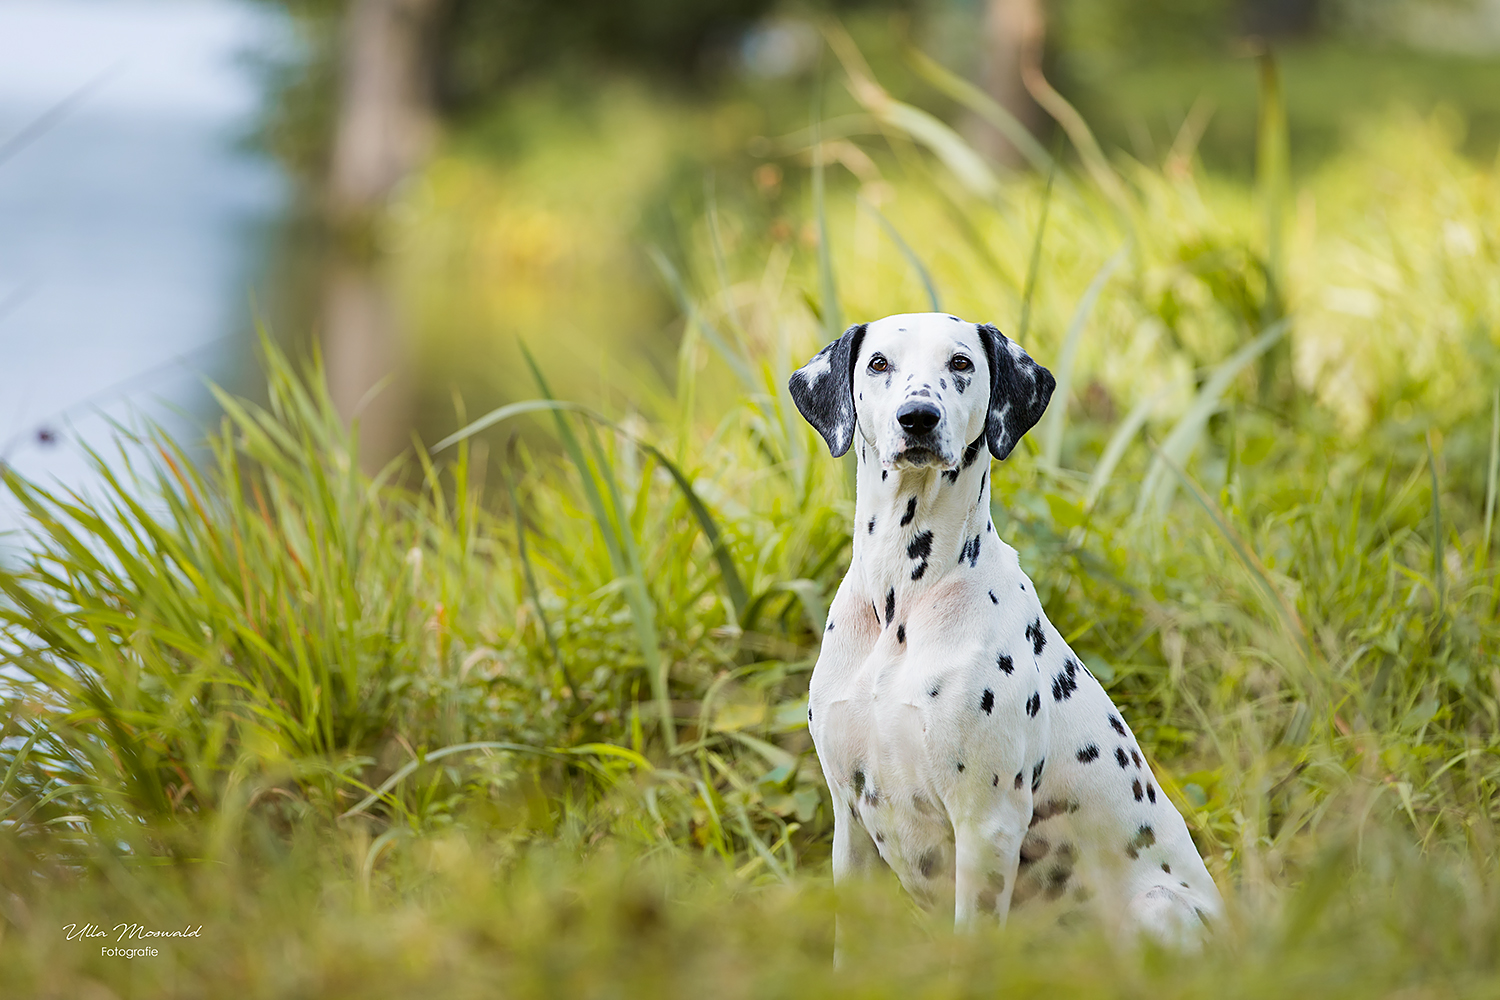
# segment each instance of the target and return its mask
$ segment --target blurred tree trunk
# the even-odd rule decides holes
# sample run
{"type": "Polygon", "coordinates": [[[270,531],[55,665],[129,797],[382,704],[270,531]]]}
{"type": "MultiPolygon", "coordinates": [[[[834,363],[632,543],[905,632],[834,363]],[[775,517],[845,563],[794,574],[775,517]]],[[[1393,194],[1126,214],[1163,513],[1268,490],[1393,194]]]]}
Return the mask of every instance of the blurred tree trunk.
{"type": "Polygon", "coordinates": [[[405,339],[383,270],[377,239],[378,218],[395,189],[427,156],[435,132],[431,32],[445,0],[350,0],[343,21],[339,92],[326,194],[331,229],[330,252],[324,266],[322,301],[322,343],[330,393],[344,420],[361,419],[361,463],[367,471],[375,470],[404,446],[412,415],[410,379],[406,376],[405,339]],[[390,380],[378,394],[371,394],[383,379],[390,380]]]}
{"type": "MultiPolygon", "coordinates": [[[[983,50],[981,66],[981,83],[988,95],[1032,133],[1037,135],[1044,123],[1043,112],[1023,84],[1022,75],[1024,66],[1040,63],[1045,35],[1045,17],[1041,0],[986,0],[983,24],[983,50]]],[[[981,150],[995,162],[1014,167],[1022,166],[1025,162],[1017,149],[997,130],[986,124],[978,127],[978,144],[981,150]]]]}

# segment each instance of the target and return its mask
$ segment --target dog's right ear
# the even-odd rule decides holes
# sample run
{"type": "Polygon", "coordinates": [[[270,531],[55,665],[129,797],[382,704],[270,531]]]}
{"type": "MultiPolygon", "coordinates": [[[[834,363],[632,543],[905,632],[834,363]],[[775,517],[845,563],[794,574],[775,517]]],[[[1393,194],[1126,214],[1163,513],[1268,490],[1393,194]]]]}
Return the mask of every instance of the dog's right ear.
{"type": "Polygon", "coordinates": [[[839,339],[827,345],[805,365],[792,374],[789,381],[790,394],[799,411],[827,442],[833,457],[841,457],[852,444],[856,421],[852,386],[853,370],[866,329],[866,323],[849,327],[839,339]]]}

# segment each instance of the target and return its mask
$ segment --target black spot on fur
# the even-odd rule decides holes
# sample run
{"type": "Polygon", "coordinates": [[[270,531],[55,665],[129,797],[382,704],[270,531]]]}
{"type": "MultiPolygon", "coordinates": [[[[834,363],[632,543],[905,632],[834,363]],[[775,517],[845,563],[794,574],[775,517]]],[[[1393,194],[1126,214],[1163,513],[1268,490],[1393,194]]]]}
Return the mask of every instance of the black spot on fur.
{"type": "Polygon", "coordinates": [[[1100,755],[1100,751],[1097,745],[1091,743],[1077,752],[1077,758],[1080,763],[1090,763],[1098,759],[1100,755]]]}
{"type": "Polygon", "coordinates": [[[962,322],[958,317],[950,314],[946,317],[955,322],[962,322]]]}
{"type": "Polygon", "coordinates": [[[946,380],[940,377],[939,384],[941,389],[946,390],[947,386],[946,380]]]}
{"type": "Polygon", "coordinates": [[[813,719],[813,710],[809,706],[808,713],[808,720],[810,724],[813,719]]]}
{"type": "Polygon", "coordinates": [[[1040,780],[1045,764],[1045,758],[1036,763],[1033,768],[1031,782],[1032,790],[1035,791],[1039,788],[1040,780]]]}
{"type": "Polygon", "coordinates": [[[1142,824],[1136,834],[1125,848],[1127,855],[1133,860],[1139,857],[1140,850],[1156,844],[1156,836],[1152,827],[1148,824],[1142,824]]]}
{"type": "Polygon", "coordinates": [[[949,483],[956,483],[957,480],[960,473],[960,469],[953,469],[951,470],[946,470],[941,473],[941,477],[949,483]]]}
{"type": "Polygon", "coordinates": [[[987,714],[991,714],[994,702],[994,697],[992,689],[986,688],[984,691],[980,701],[980,708],[987,714]]]}
{"type": "Polygon", "coordinates": [[[1151,783],[1149,781],[1146,786],[1146,790],[1148,799],[1151,804],[1155,804],[1156,800],[1156,791],[1151,783]]]}
{"type": "Polygon", "coordinates": [[[1161,864],[1161,870],[1165,873],[1171,874],[1171,869],[1169,864],[1165,862],[1161,864]]]}
{"type": "Polygon", "coordinates": [[[1194,913],[1205,927],[1211,926],[1208,918],[1204,911],[1201,908],[1194,906],[1194,913]]]}
{"type": "Polygon", "coordinates": [[[975,567],[981,551],[981,536],[977,535],[974,538],[966,541],[960,554],[958,562],[960,566],[967,559],[971,569],[975,567]]]}
{"type": "Polygon", "coordinates": [[[977,439],[966,447],[963,455],[962,468],[967,469],[975,462],[983,444],[984,439],[982,435],[977,439]]]}
{"type": "Polygon", "coordinates": [[[875,526],[876,520],[873,516],[869,521],[867,526],[869,535],[873,533],[875,526]]]}
{"type": "Polygon", "coordinates": [[[1115,754],[1118,765],[1123,769],[1128,767],[1129,761],[1128,755],[1123,747],[1117,747],[1115,754]]]}
{"type": "Polygon", "coordinates": [[[1019,850],[1019,863],[1022,867],[1033,864],[1046,856],[1050,849],[1050,844],[1047,839],[1034,832],[1029,832],[1024,838],[1019,850]]]}
{"type": "Polygon", "coordinates": [[[892,587],[888,592],[886,600],[885,619],[885,624],[889,624],[894,614],[895,600],[894,590],[892,587]]]}
{"type": "Polygon", "coordinates": [[[956,376],[955,377],[955,388],[959,395],[964,394],[971,380],[956,376]]]}
{"type": "Polygon", "coordinates": [[[1041,619],[1037,618],[1026,629],[1026,636],[1033,644],[1034,654],[1039,656],[1045,647],[1046,641],[1041,619]]]}
{"type": "Polygon", "coordinates": [[[924,575],[928,565],[928,557],[931,552],[933,537],[931,530],[921,532],[912,539],[907,548],[907,556],[913,560],[921,560],[920,564],[910,574],[913,581],[918,580],[924,575]]]}
{"type": "Polygon", "coordinates": [[[906,632],[904,622],[898,626],[897,635],[897,641],[904,644],[906,640],[906,632]]]}
{"type": "Polygon", "coordinates": [[[1133,796],[1136,801],[1142,801],[1144,797],[1143,787],[1141,782],[1138,778],[1133,780],[1132,787],[1133,796]]]}
{"type": "Polygon", "coordinates": [[[918,869],[923,878],[931,878],[938,872],[941,859],[940,853],[935,847],[924,852],[918,859],[918,869]]]}
{"type": "Polygon", "coordinates": [[[1130,753],[1133,763],[1138,770],[1142,767],[1142,761],[1136,749],[1132,746],[1130,753]]]}
{"type": "Polygon", "coordinates": [[[1023,787],[1024,781],[1024,772],[1017,772],[1014,779],[1013,785],[1014,789],[1019,790],[1023,787]]]}
{"type": "Polygon", "coordinates": [[[961,762],[957,762],[957,770],[959,773],[963,773],[965,769],[965,765],[961,762]]]}
{"type": "Polygon", "coordinates": [[[993,604],[998,605],[998,599],[993,590],[991,590],[988,592],[993,604]]]}
{"type": "Polygon", "coordinates": [[[861,795],[865,789],[866,777],[862,769],[857,769],[853,772],[852,779],[856,796],[861,795]]]}
{"type": "Polygon", "coordinates": [[[918,501],[918,497],[914,494],[910,499],[906,509],[899,523],[900,526],[907,526],[914,518],[918,501]]]}
{"type": "Polygon", "coordinates": [[[1026,706],[1027,715],[1033,718],[1039,713],[1041,702],[1038,692],[1034,692],[1026,706]]]}
{"type": "Polygon", "coordinates": [[[885,839],[882,832],[875,832],[875,839],[877,843],[883,843],[885,839]]]}
{"type": "Polygon", "coordinates": [[[976,503],[983,499],[984,492],[987,480],[987,472],[982,474],[978,497],[976,499],[976,503]]]}
{"type": "Polygon", "coordinates": [[[825,631],[833,632],[835,625],[831,619],[827,624],[825,631]]]}
{"type": "Polygon", "coordinates": [[[930,697],[935,698],[939,696],[940,690],[940,685],[934,685],[929,691],[930,697]]]}
{"type": "Polygon", "coordinates": [[[1033,813],[1029,825],[1033,827],[1039,823],[1059,815],[1075,813],[1080,805],[1075,801],[1052,799],[1034,806],[1033,813]]]}
{"type": "Polygon", "coordinates": [[[1121,721],[1117,716],[1112,714],[1107,718],[1111,726],[1120,736],[1124,737],[1128,735],[1126,730],[1121,721]]]}
{"type": "Polygon", "coordinates": [[[1043,895],[1049,900],[1055,900],[1059,898],[1065,893],[1068,881],[1072,874],[1072,868],[1056,867],[1049,873],[1047,886],[1043,895]]]}
{"type": "Polygon", "coordinates": [[[1008,675],[1012,675],[1014,667],[1012,658],[1008,654],[1001,653],[997,655],[997,666],[1000,671],[1008,675]]]}
{"type": "Polygon", "coordinates": [[[883,469],[881,475],[882,481],[886,481],[888,474],[888,470],[883,469]]]}
{"type": "Polygon", "coordinates": [[[1055,702],[1070,698],[1077,689],[1075,660],[1069,658],[1065,664],[1064,670],[1053,678],[1052,692],[1055,702]]]}

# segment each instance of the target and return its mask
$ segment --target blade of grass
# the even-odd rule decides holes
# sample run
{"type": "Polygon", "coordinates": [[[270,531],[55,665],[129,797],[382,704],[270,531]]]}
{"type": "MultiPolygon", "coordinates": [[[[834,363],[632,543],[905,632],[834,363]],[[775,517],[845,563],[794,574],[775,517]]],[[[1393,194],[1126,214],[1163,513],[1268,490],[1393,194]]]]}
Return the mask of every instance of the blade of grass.
{"type": "Polygon", "coordinates": [[[1497,489],[1497,473],[1500,473],[1500,388],[1496,388],[1492,402],[1492,420],[1486,490],[1485,509],[1482,543],[1476,559],[1476,570],[1488,564],[1490,551],[1497,489]]]}
{"type": "Polygon", "coordinates": [[[927,294],[931,312],[942,312],[938,295],[928,270],[891,222],[873,205],[861,197],[857,197],[857,203],[873,215],[907,262],[917,274],[927,294]]]}
{"type": "Polygon", "coordinates": [[[1284,319],[1274,324],[1219,365],[1204,384],[1186,411],[1164,440],[1144,478],[1133,518],[1138,523],[1152,507],[1160,511],[1170,501],[1172,482],[1167,476],[1167,460],[1183,467],[1200,437],[1209,418],[1219,405],[1224,394],[1241,371],[1279,341],[1290,327],[1290,319],[1284,319]]]}
{"type": "Polygon", "coordinates": [[[507,443],[507,461],[503,462],[501,471],[514,518],[517,546],[517,553],[523,572],[523,579],[537,615],[545,640],[561,679],[566,686],[576,709],[582,708],[578,686],[572,678],[562,655],[542,604],[525,537],[526,527],[515,488],[511,467],[515,462],[516,452],[516,440],[513,434],[507,443]]]}
{"type": "Polygon", "coordinates": [[[1446,578],[1443,556],[1444,548],[1439,477],[1432,441],[1432,431],[1429,427],[1425,437],[1427,459],[1430,476],[1432,519],[1432,543],[1433,577],[1436,584],[1438,604],[1438,618],[1443,617],[1446,597],[1446,578]]]}
{"type": "Polygon", "coordinates": [[[1074,362],[1084,327],[1106,285],[1114,272],[1127,256],[1128,243],[1107,260],[1097,271],[1076,308],[1063,342],[1054,371],[1056,382],[1051,406],[1044,419],[1045,423],[1041,433],[1043,460],[1046,466],[1055,471],[1059,465],[1063,434],[1066,426],[1067,403],[1070,397],[1074,362]]]}
{"type": "Polygon", "coordinates": [[[1054,168],[1049,172],[1040,209],[1040,214],[1028,266],[1022,300],[1020,317],[1015,340],[1017,344],[1024,346],[1030,325],[1031,306],[1039,273],[1041,254],[1056,173],[1054,160],[1054,168]]]}
{"type": "Polygon", "coordinates": [[[1237,559],[1248,572],[1266,598],[1271,609],[1280,620],[1287,634],[1292,638],[1303,657],[1306,665],[1310,665],[1312,652],[1306,631],[1296,610],[1270,579],[1269,573],[1252,548],[1234,528],[1221,508],[1184,469],[1175,462],[1164,450],[1153,445],[1153,450],[1169,472],[1183,484],[1208,516],[1237,559]]]}
{"type": "Polygon", "coordinates": [[[1035,171],[1050,171],[1055,169],[1055,160],[1020,121],[978,87],[942,66],[915,46],[906,46],[904,51],[908,64],[925,80],[935,88],[975,113],[997,129],[1025,158],[1035,171]]]}

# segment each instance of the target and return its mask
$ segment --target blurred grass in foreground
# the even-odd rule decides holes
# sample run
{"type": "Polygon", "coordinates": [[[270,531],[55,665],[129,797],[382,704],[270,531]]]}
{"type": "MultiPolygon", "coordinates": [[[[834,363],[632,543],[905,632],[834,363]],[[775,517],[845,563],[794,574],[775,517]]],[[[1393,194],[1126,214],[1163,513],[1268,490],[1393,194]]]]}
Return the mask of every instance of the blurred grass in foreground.
{"type": "Polygon", "coordinates": [[[846,45],[839,53],[880,139],[827,138],[811,158],[832,193],[803,210],[812,238],[800,243],[715,204],[659,265],[687,315],[673,383],[616,416],[552,400],[539,367],[537,399],[492,413],[382,478],[363,477],[315,370],[300,374],[270,348],[267,407],[230,401],[209,462],[196,470],[164,439],[154,462],[85,499],[5,479],[32,516],[30,552],[0,574],[5,729],[0,744],[0,961],[6,995],[239,996],[408,995],[425,986],[460,995],[989,995],[1003,991],[1069,996],[1493,995],[1500,982],[1500,880],[1495,832],[1500,713],[1493,519],[1500,448],[1500,176],[1459,156],[1443,119],[1392,118],[1288,197],[1285,177],[1260,177],[1259,193],[1197,173],[1187,139],[1159,166],[1105,162],[1075,128],[1084,169],[1045,181],[991,177],[945,126],[891,100],[846,45]],[[830,972],[829,806],[805,731],[805,691],[827,602],[844,568],[852,503],[844,476],[785,398],[785,373],[820,344],[826,320],[927,307],[929,286],[944,309],[999,323],[1060,376],[1053,412],[997,477],[996,526],[1020,551],[1052,618],[1127,714],[1230,901],[1231,921],[1201,959],[1115,953],[1092,931],[1020,926],[960,939],[881,888],[854,902],[858,954],[846,976],[830,972]],[[151,959],[101,959],[95,942],[64,941],[65,923],[204,927],[151,959]],[[562,447],[535,455],[506,434],[525,423],[555,433],[562,447]]]}

